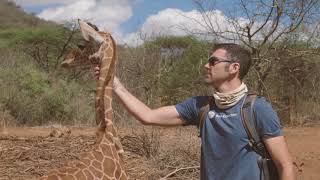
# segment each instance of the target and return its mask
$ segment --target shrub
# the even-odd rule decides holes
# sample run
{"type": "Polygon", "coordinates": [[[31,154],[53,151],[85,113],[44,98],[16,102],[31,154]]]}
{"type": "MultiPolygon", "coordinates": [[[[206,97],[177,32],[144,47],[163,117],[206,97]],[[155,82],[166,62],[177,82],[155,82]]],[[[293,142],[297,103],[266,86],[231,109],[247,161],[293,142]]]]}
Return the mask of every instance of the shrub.
{"type": "Polygon", "coordinates": [[[46,73],[40,70],[34,65],[19,61],[14,68],[10,67],[5,67],[0,69],[0,78],[2,83],[0,85],[0,103],[2,103],[4,108],[8,110],[15,119],[17,125],[42,125],[54,123],[71,124],[75,122],[76,120],[88,124],[88,122],[93,122],[92,118],[92,114],[94,114],[89,102],[91,100],[88,96],[89,93],[82,88],[79,84],[73,81],[67,81],[46,73]],[[85,115],[77,109],[81,106],[85,115]],[[83,102],[79,106],[79,101],[83,102]],[[80,117],[82,119],[74,119],[80,117]]]}

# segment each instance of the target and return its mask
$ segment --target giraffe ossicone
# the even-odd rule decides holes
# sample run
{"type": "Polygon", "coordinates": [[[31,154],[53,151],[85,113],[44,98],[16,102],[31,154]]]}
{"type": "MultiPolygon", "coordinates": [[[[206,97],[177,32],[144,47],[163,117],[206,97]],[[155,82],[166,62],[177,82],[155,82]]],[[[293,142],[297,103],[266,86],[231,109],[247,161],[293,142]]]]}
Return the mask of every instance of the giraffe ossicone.
{"type": "Polygon", "coordinates": [[[95,104],[96,118],[96,122],[98,126],[97,131],[97,139],[95,144],[91,151],[84,153],[79,160],[67,163],[65,167],[55,170],[40,179],[45,180],[67,180],[71,179],[76,180],[108,179],[113,180],[124,180],[128,179],[127,175],[124,168],[123,155],[122,156],[123,149],[115,128],[113,122],[112,97],[112,87],[117,57],[116,56],[116,44],[111,34],[104,32],[97,31],[91,24],[78,20],[81,32],[86,42],[81,48],[72,50],[66,57],[64,62],[60,65],[67,67],[81,66],[85,65],[100,66],[100,70],[99,79],[97,80],[95,104]]]}

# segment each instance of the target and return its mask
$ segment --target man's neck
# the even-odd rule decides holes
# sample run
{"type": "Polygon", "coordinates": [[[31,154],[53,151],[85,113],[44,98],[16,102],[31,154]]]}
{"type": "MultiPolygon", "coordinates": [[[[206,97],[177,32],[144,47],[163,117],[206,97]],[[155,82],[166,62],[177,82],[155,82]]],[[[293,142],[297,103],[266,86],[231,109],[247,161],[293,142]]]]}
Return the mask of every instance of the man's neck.
{"type": "Polygon", "coordinates": [[[242,83],[241,81],[237,79],[237,80],[226,81],[216,86],[214,86],[215,90],[218,92],[223,93],[227,93],[232,91],[238,88],[242,83]]]}

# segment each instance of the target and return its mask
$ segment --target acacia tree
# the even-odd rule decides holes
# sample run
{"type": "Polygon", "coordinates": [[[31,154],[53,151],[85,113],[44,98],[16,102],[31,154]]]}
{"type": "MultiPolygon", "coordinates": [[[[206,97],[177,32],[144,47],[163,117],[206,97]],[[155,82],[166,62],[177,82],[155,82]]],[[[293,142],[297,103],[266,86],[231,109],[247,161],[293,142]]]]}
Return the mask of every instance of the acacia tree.
{"type": "Polygon", "coordinates": [[[58,69],[59,65],[62,61],[70,46],[73,46],[74,36],[76,36],[76,29],[74,25],[71,30],[65,27],[56,26],[54,27],[40,27],[36,29],[22,30],[21,35],[17,38],[23,48],[24,52],[31,57],[34,62],[41,68],[48,72],[54,71],[58,69]]]}
{"type": "MultiPolygon", "coordinates": [[[[251,71],[249,73],[249,85],[259,93],[267,96],[271,100],[285,107],[296,107],[296,100],[298,89],[302,86],[301,82],[309,79],[303,76],[298,79],[296,78],[302,74],[308,74],[307,62],[302,62],[311,55],[320,57],[319,47],[320,21],[320,0],[250,0],[228,1],[228,6],[224,6],[224,16],[217,8],[221,2],[210,0],[193,0],[199,12],[200,18],[188,17],[191,21],[195,22],[197,29],[183,28],[187,31],[196,35],[205,36],[218,41],[239,43],[250,49],[253,60],[251,71]],[[274,85],[281,82],[281,86],[291,90],[286,95],[290,101],[275,100],[274,98],[280,98],[282,95],[275,91],[274,85]],[[299,73],[291,71],[293,67],[302,71],[306,71],[299,73]],[[271,96],[271,92],[276,92],[279,97],[275,96],[271,96]],[[303,44],[305,48],[297,47],[296,44],[303,44]],[[287,67],[286,63],[295,64],[287,67]]],[[[290,109],[283,114],[290,114],[290,109]]],[[[292,121],[289,116],[288,121],[292,121]]]]}
{"type": "MultiPolygon", "coordinates": [[[[201,28],[192,30],[193,35],[194,34],[210,36],[217,40],[229,41],[234,42],[239,42],[248,47],[251,51],[253,59],[253,68],[259,80],[255,87],[261,93],[266,89],[263,85],[269,74],[271,69],[279,59],[277,53],[288,48],[288,43],[291,39],[293,33],[297,31],[302,24],[306,27],[316,29],[320,27],[316,26],[311,25],[319,23],[319,9],[320,1],[316,0],[245,0],[236,1],[233,5],[234,9],[229,9],[223,22],[223,24],[216,17],[217,13],[215,0],[194,0],[194,2],[201,14],[201,19],[196,19],[188,16],[192,21],[196,22],[201,28]],[[275,53],[274,55],[270,54],[271,51],[275,53]]],[[[296,38],[305,38],[306,34],[304,34],[296,38]]],[[[313,36],[314,34],[307,34],[313,36]]]]}

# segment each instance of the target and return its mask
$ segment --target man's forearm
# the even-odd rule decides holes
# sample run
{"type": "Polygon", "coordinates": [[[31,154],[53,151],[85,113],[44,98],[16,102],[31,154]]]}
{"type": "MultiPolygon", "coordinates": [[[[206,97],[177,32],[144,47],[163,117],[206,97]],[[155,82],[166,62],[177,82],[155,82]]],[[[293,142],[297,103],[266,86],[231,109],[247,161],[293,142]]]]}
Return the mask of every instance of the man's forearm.
{"type": "Polygon", "coordinates": [[[135,97],[122,86],[123,85],[119,83],[115,88],[114,86],[114,92],[120,101],[132,115],[142,123],[145,124],[149,124],[148,119],[148,115],[151,110],[151,109],[138,99],[135,97]]]}
{"type": "Polygon", "coordinates": [[[127,110],[130,113],[138,120],[144,124],[150,125],[169,126],[173,126],[180,125],[184,124],[184,121],[183,121],[175,107],[176,106],[165,106],[154,109],[150,108],[134,96],[121,84],[119,80],[115,77],[114,82],[114,86],[113,88],[116,95],[127,110]]]}

